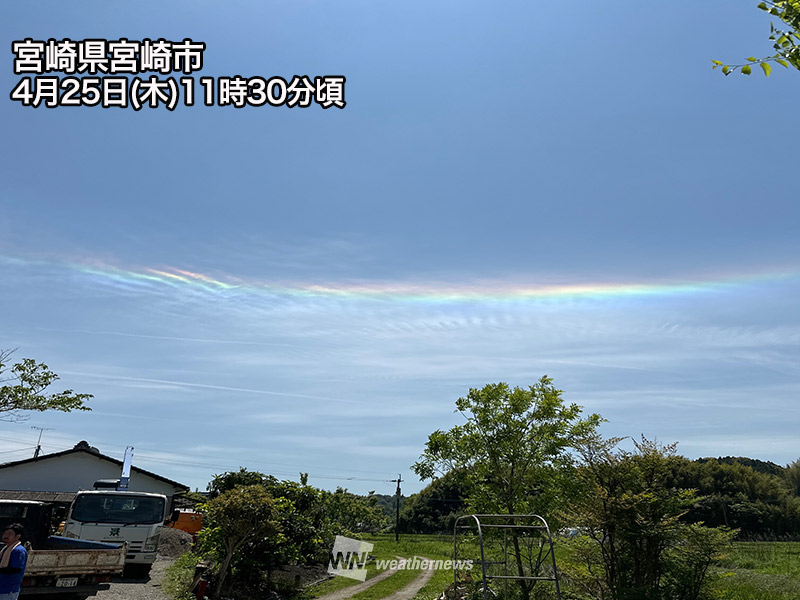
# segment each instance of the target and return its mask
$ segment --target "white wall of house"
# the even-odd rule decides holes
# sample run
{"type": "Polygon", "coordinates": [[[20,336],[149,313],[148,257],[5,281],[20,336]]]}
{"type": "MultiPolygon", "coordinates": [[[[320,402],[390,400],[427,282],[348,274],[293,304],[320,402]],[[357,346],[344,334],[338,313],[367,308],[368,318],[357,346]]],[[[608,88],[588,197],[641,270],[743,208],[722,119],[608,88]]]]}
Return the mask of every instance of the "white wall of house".
{"type": "MultiPolygon", "coordinates": [[[[121,473],[121,466],[88,452],[78,452],[50,458],[42,457],[41,459],[0,469],[0,489],[9,490],[68,492],[93,489],[94,482],[99,479],[118,479],[121,473]]],[[[165,494],[170,498],[180,489],[170,484],[132,469],[129,486],[130,491],[148,492],[165,494]]]]}

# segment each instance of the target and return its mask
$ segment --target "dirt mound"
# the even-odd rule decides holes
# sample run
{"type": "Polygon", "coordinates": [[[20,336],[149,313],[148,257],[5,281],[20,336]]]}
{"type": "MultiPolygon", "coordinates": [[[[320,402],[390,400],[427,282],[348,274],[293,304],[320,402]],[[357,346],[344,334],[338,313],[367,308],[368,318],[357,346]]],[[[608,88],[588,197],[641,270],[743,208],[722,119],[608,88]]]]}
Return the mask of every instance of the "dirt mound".
{"type": "Polygon", "coordinates": [[[158,550],[158,555],[175,559],[191,549],[193,544],[193,536],[186,532],[169,527],[163,527],[161,532],[158,550]]]}

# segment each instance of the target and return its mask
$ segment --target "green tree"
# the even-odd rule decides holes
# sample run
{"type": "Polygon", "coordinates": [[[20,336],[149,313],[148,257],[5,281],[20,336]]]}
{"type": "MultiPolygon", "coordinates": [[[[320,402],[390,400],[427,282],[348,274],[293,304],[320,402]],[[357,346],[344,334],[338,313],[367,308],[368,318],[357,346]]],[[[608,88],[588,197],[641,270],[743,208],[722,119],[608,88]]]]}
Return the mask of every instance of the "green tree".
{"type": "Polygon", "coordinates": [[[800,496],[800,459],[798,459],[786,466],[787,467],[783,470],[782,477],[791,493],[796,496],[800,496]]]}
{"type": "Polygon", "coordinates": [[[328,550],[333,544],[334,535],[329,516],[325,511],[324,498],[325,492],[307,484],[307,477],[301,473],[300,483],[286,480],[281,481],[271,475],[265,476],[264,485],[268,492],[276,499],[282,499],[286,504],[281,516],[282,537],[279,544],[263,548],[261,552],[254,552],[254,558],[262,557],[262,562],[269,570],[282,564],[295,563],[309,564],[322,562],[328,558],[328,550]]]}
{"type": "Polygon", "coordinates": [[[703,522],[707,525],[723,525],[739,529],[741,537],[774,538],[795,537],[800,531],[800,499],[787,489],[786,470],[775,466],[784,477],[754,470],[749,464],[767,464],[747,459],[735,458],[692,460],[681,459],[674,462],[671,486],[678,488],[696,489],[700,496],[688,511],[683,520],[690,522],[703,522]]]}
{"type": "Polygon", "coordinates": [[[241,549],[254,542],[277,537],[280,532],[279,513],[280,507],[263,486],[259,485],[239,486],[227,491],[206,503],[203,511],[205,515],[205,532],[204,545],[216,551],[219,562],[212,597],[219,598],[233,558],[241,549]]]}
{"type": "Polygon", "coordinates": [[[466,501],[465,474],[459,471],[451,471],[442,477],[435,479],[420,492],[409,497],[401,507],[400,514],[400,531],[406,533],[426,534],[439,533],[452,534],[456,518],[463,514],[466,501]]]}
{"type": "Polygon", "coordinates": [[[216,475],[208,485],[209,497],[213,499],[231,490],[244,486],[260,486],[275,499],[281,501],[282,510],[278,516],[282,534],[279,540],[270,540],[268,545],[256,541],[251,545],[246,558],[239,561],[248,564],[243,566],[243,571],[252,570],[269,574],[275,567],[292,562],[308,563],[320,560],[323,555],[327,558],[327,551],[322,551],[333,543],[334,534],[330,515],[326,514],[323,498],[326,493],[308,485],[306,475],[301,473],[301,482],[281,481],[273,476],[242,468],[216,475]]]}
{"type": "MultiPolygon", "coordinates": [[[[396,494],[377,494],[373,491],[369,491],[368,497],[375,498],[377,506],[379,506],[385,515],[393,521],[395,519],[397,499],[396,494]]],[[[401,494],[399,502],[400,511],[402,512],[403,508],[409,497],[405,496],[401,494]]]]}
{"type": "Polygon", "coordinates": [[[758,8],[778,18],[781,23],[777,28],[770,23],[770,34],[769,38],[773,43],[775,54],[761,58],[751,57],[747,58],[748,63],[732,65],[714,59],[712,68],[721,67],[722,72],[727,75],[738,70],[743,74],[751,75],[753,65],[758,65],[768,78],[771,72],[771,63],[776,63],[786,68],[793,67],[800,71],[800,0],[766,0],[758,3],[758,8]]]}
{"type": "Polygon", "coordinates": [[[586,535],[573,543],[576,554],[583,561],[585,569],[574,576],[593,597],[617,600],[697,600],[705,592],[706,574],[711,563],[735,533],[725,528],[709,528],[684,522],[680,519],[698,499],[696,491],[672,486],[672,474],[676,463],[686,459],[675,455],[675,445],[663,446],[643,438],[635,446],[635,453],[615,449],[620,439],[602,440],[596,437],[581,448],[583,463],[576,473],[584,491],[570,508],[572,519],[586,535]]]}
{"type": "Polygon", "coordinates": [[[0,420],[17,421],[26,419],[25,411],[38,411],[55,410],[65,412],[76,410],[92,410],[84,404],[94,396],[90,394],[78,394],[70,390],[48,394],[44,391],[60,377],[51,371],[46,364],[37,362],[27,357],[10,367],[9,360],[14,350],[0,351],[0,403],[0,420]]]}
{"type": "Polygon", "coordinates": [[[212,479],[207,488],[209,495],[209,499],[213,499],[225,492],[240,486],[264,485],[267,480],[267,476],[257,471],[249,471],[244,467],[240,467],[239,471],[231,471],[216,475],[212,479]]]}
{"type": "Polygon", "coordinates": [[[335,536],[378,531],[388,526],[389,521],[374,495],[364,496],[351,493],[340,487],[334,492],[323,491],[307,484],[307,474],[300,473],[300,482],[279,480],[275,477],[241,467],[238,471],[232,471],[216,475],[208,485],[209,497],[213,499],[244,486],[255,486],[263,489],[280,504],[281,509],[275,518],[279,521],[281,533],[279,539],[271,539],[266,542],[254,541],[248,548],[247,556],[235,559],[234,564],[241,572],[264,573],[268,576],[278,566],[288,564],[310,564],[323,562],[327,557],[335,536]]]}
{"type": "MultiPolygon", "coordinates": [[[[454,470],[461,470],[467,475],[467,508],[476,512],[511,514],[537,513],[552,518],[555,507],[566,499],[573,487],[571,473],[573,461],[570,449],[594,433],[602,418],[594,414],[585,419],[581,419],[581,407],[575,404],[566,405],[559,390],[554,387],[551,379],[545,376],[528,388],[511,388],[505,383],[490,384],[481,389],[471,389],[467,396],[456,400],[456,408],[464,417],[466,422],[447,431],[437,430],[430,435],[424,452],[412,469],[424,480],[454,470]]],[[[526,576],[523,557],[518,536],[512,533],[513,554],[518,575],[526,576]]],[[[522,597],[529,598],[534,581],[519,580],[522,597]]]]}
{"type": "Polygon", "coordinates": [[[344,535],[369,532],[377,532],[389,525],[390,520],[383,511],[374,496],[362,496],[351,493],[338,486],[335,492],[323,492],[322,499],[325,513],[331,521],[336,532],[344,535]]]}
{"type": "Polygon", "coordinates": [[[747,457],[740,457],[724,456],[726,457],[713,458],[709,457],[696,459],[695,462],[700,463],[715,461],[720,464],[726,464],[731,465],[736,464],[751,468],[754,471],[770,475],[776,475],[780,476],[785,469],[775,463],[747,457]]]}

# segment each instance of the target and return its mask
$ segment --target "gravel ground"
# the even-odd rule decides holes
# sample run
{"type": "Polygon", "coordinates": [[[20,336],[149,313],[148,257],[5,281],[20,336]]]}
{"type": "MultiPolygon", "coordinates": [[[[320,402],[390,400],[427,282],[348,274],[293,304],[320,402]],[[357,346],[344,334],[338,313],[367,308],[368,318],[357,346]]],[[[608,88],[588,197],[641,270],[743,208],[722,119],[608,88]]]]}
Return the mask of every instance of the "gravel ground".
{"type": "Polygon", "coordinates": [[[167,568],[181,555],[191,549],[192,536],[182,531],[164,527],[161,534],[158,556],[151,570],[149,578],[120,578],[113,580],[109,590],[98,593],[95,598],[102,600],[168,600],[167,596],[161,589],[161,581],[167,568]]]}
{"type": "Polygon", "coordinates": [[[159,556],[153,565],[149,579],[114,579],[109,590],[100,592],[94,597],[100,600],[168,600],[167,596],[161,589],[161,580],[167,567],[171,565],[176,558],[159,556]]]}

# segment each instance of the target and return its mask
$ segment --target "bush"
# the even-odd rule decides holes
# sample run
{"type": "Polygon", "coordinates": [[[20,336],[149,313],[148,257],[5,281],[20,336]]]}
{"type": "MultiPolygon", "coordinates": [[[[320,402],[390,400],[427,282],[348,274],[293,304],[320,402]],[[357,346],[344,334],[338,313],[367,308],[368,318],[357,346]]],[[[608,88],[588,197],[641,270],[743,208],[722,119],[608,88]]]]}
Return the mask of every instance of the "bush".
{"type": "Polygon", "coordinates": [[[162,588],[168,596],[174,600],[194,600],[194,595],[189,592],[190,585],[193,581],[196,566],[201,561],[200,557],[191,552],[187,552],[177,559],[166,571],[162,583],[162,588]]]}
{"type": "Polygon", "coordinates": [[[709,566],[729,544],[736,532],[726,528],[708,528],[698,524],[687,524],[680,519],[698,500],[697,491],[677,488],[671,485],[671,474],[676,460],[675,445],[663,446],[642,438],[634,453],[615,450],[616,440],[603,441],[596,439],[582,449],[584,463],[576,473],[584,488],[583,496],[575,505],[571,517],[588,535],[573,545],[575,555],[584,565],[570,575],[590,597],[618,600],[701,600],[707,596],[709,566]]]}

